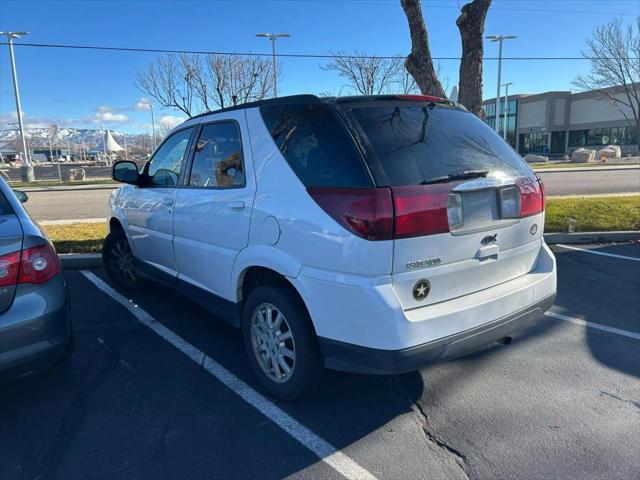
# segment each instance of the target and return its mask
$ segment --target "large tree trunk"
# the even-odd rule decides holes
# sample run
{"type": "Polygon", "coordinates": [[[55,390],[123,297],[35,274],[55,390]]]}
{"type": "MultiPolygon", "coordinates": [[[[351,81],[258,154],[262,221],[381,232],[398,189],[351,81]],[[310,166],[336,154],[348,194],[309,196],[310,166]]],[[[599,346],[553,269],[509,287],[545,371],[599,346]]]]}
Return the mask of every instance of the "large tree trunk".
{"type": "Polygon", "coordinates": [[[462,42],[462,56],[459,73],[459,87],[458,102],[465,106],[469,111],[479,116],[482,114],[482,104],[483,44],[484,22],[492,0],[475,0],[463,6],[461,13],[456,22],[459,29],[462,42]]]}
{"type": "Polygon", "coordinates": [[[411,52],[407,57],[405,61],[405,67],[415,80],[422,94],[446,98],[446,94],[440,82],[437,77],[433,64],[428,42],[428,36],[419,0],[401,0],[401,4],[408,21],[412,45],[411,52]]]}

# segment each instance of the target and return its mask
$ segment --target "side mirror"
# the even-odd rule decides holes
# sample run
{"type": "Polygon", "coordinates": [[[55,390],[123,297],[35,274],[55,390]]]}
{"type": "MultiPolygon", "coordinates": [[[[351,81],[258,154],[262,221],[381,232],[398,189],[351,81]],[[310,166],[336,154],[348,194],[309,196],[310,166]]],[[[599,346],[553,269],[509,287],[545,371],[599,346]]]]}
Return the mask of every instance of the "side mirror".
{"type": "Polygon", "coordinates": [[[134,162],[128,161],[118,161],[113,165],[112,170],[112,178],[119,182],[137,185],[139,182],[139,177],[138,166],[134,162]]]}
{"type": "Polygon", "coordinates": [[[14,193],[17,199],[22,203],[26,203],[28,200],[28,196],[25,192],[17,190],[13,190],[14,193]]]}

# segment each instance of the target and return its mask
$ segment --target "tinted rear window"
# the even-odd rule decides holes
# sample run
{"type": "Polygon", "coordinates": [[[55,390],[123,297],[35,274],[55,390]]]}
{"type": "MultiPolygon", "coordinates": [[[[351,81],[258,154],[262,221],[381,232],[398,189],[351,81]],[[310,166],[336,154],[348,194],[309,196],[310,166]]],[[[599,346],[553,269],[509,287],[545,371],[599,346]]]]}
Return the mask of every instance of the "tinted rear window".
{"type": "Polygon", "coordinates": [[[14,214],[13,210],[8,201],[4,195],[2,191],[0,191],[0,215],[14,214]]]}
{"type": "Polygon", "coordinates": [[[419,106],[384,106],[354,107],[349,111],[365,133],[381,163],[391,186],[414,185],[428,182],[441,177],[460,174],[466,171],[488,170],[490,176],[529,176],[530,172],[523,161],[516,152],[482,121],[468,112],[444,107],[431,108],[419,106]]]}
{"type": "Polygon", "coordinates": [[[310,187],[370,187],[373,183],[370,175],[364,164],[362,156],[349,135],[327,105],[297,105],[265,106],[260,108],[263,119],[273,139],[290,166],[305,186],[310,187]]]}

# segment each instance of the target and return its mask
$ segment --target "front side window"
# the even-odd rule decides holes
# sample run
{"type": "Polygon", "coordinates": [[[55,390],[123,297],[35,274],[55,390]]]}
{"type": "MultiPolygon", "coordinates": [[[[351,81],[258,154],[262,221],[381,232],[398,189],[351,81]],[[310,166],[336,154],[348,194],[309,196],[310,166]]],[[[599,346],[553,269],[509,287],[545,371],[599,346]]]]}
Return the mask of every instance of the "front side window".
{"type": "Polygon", "coordinates": [[[245,178],[242,149],[240,134],[237,124],[233,122],[221,122],[203,126],[197,143],[190,176],[189,186],[217,188],[242,187],[245,183],[245,178]]]}
{"type": "Polygon", "coordinates": [[[193,128],[188,128],[175,133],[165,141],[150,161],[147,172],[149,185],[153,186],[170,187],[177,186],[182,164],[186,155],[186,151],[193,128]]]}

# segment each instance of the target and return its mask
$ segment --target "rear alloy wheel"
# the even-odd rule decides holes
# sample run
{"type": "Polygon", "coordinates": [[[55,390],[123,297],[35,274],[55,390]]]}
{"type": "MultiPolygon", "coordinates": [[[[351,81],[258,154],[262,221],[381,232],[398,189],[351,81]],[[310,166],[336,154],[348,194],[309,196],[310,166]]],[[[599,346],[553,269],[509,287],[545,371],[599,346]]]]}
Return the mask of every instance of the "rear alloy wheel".
{"type": "Polygon", "coordinates": [[[273,381],[279,383],[286,383],[291,377],[295,368],[295,344],[290,327],[283,313],[275,306],[269,303],[262,303],[255,309],[251,319],[251,336],[253,352],[263,372],[273,381]]]}
{"type": "Polygon", "coordinates": [[[276,397],[285,400],[292,400],[305,393],[316,384],[322,369],[322,362],[314,330],[305,307],[288,285],[284,284],[259,286],[250,293],[245,304],[243,319],[243,333],[246,349],[252,368],[265,388],[276,397]]]}
{"type": "Polygon", "coordinates": [[[134,263],[134,259],[126,237],[123,232],[117,230],[110,233],[105,240],[102,252],[103,262],[105,270],[111,280],[119,287],[129,290],[138,290],[147,286],[147,281],[139,275],[134,263]]]}

